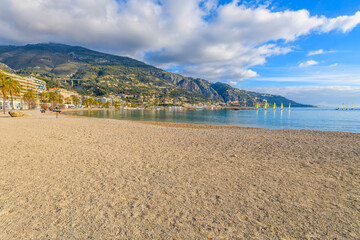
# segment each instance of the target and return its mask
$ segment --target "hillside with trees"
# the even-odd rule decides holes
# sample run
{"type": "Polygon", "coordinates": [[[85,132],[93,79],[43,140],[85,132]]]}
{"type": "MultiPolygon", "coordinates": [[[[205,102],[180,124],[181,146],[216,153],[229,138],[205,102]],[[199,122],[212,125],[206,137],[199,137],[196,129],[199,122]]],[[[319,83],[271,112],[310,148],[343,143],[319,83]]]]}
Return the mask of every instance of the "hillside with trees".
{"type": "Polygon", "coordinates": [[[254,106],[256,102],[266,102],[279,104],[282,102],[286,105],[290,103],[295,107],[308,107],[280,96],[251,92],[234,88],[227,84],[218,82],[214,83],[206,80],[187,77],[165,71],[131,58],[112,55],[94,51],[82,47],[51,43],[48,44],[37,44],[22,46],[0,46],[0,62],[12,69],[19,75],[32,75],[47,82],[47,87],[61,87],[75,90],[84,95],[97,96],[104,96],[122,94],[141,96],[155,96],[160,99],[171,99],[175,101],[186,103],[213,103],[243,106],[254,106]]]}

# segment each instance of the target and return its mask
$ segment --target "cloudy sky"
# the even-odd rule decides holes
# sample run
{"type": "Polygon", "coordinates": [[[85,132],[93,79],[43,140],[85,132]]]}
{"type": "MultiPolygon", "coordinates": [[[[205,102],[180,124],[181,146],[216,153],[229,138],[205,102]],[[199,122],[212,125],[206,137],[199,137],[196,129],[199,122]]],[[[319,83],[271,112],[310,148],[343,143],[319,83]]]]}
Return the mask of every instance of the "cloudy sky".
{"type": "Polygon", "coordinates": [[[347,102],[360,107],[360,0],[272,0],[265,1],[257,0],[239,1],[219,0],[42,0],[0,0],[0,45],[21,45],[29,43],[52,42],[83,46],[93,49],[115,54],[130,56],[156,66],[188,76],[199,77],[213,81],[227,82],[235,87],[283,95],[299,102],[328,106],[337,106],[347,102]]]}

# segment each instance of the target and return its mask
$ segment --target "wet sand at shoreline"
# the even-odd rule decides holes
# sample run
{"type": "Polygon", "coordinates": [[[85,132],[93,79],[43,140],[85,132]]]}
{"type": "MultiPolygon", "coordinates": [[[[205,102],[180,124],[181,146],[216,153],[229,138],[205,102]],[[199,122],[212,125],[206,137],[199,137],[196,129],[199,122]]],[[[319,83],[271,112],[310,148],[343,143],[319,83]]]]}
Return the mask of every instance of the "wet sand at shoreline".
{"type": "Polygon", "coordinates": [[[17,118],[0,117],[1,144],[0,159],[0,239],[75,239],[221,239],[309,239],[313,238],[328,239],[359,239],[360,233],[360,134],[295,130],[274,130],[231,127],[210,127],[188,124],[156,123],[146,124],[139,122],[64,116],[56,119],[54,113],[41,114],[32,110],[27,117],[17,118]]]}

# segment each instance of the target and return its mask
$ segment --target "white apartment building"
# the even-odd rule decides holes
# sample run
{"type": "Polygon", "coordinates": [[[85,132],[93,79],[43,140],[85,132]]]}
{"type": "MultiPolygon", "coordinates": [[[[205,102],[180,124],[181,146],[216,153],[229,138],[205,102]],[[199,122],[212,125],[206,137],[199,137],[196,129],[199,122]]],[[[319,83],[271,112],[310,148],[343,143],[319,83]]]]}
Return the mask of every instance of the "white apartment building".
{"type": "MultiPolygon", "coordinates": [[[[23,100],[23,97],[26,92],[31,89],[36,93],[38,93],[42,92],[46,90],[46,82],[42,80],[38,79],[34,77],[24,77],[14,74],[3,71],[1,72],[7,75],[13,79],[18,81],[22,87],[21,92],[18,96],[13,96],[14,106],[15,109],[21,109],[25,108],[25,104],[23,100]]],[[[11,99],[9,94],[5,103],[6,107],[6,109],[11,109],[11,99]]],[[[0,93],[0,108],[2,111],[3,107],[3,97],[0,93]]],[[[37,102],[38,104],[38,99],[37,102]]]]}

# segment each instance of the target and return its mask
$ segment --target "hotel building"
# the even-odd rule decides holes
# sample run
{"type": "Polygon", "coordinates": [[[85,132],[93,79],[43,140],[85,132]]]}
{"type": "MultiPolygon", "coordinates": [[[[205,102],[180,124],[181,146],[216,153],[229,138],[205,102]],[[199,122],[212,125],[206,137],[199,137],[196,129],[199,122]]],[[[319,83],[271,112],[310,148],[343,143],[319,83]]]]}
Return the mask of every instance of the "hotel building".
{"type": "MultiPolygon", "coordinates": [[[[21,109],[25,108],[25,104],[23,100],[23,97],[26,92],[31,89],[36,93],[38,93],[42,92],[46,90],[46,82],[42,80],[38,79],[34,77],[24,77],[11,73],[6,72],[0,70],[1,72],[2,73],[19,82],[21,86],[21,91],[19,95],[13,96],[14,106],[15,109],[21,109]]],[[[6,109],[11,109],[11,99],[9,94],[8,97],[5,103],[6,105],[6,109]]],[[[3,109],[3,97],[0,93],[0,109],[3,109]]],[[[37,98],[35,103],[39,104],[39,100],[37,98]]]]}

